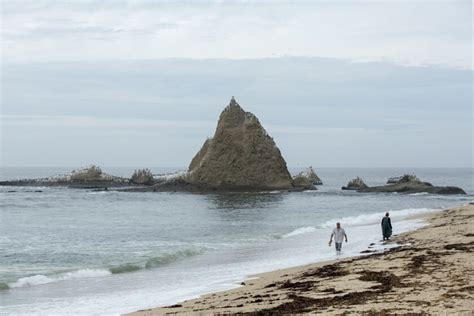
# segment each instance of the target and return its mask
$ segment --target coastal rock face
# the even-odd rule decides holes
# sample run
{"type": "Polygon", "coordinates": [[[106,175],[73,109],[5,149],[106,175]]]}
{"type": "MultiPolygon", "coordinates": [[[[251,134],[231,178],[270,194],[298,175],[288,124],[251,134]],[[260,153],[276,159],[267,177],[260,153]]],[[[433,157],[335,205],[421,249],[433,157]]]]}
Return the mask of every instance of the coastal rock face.
{"type": "Polygon", "coordinates": [[[363,190],[368,188],[368,187],[361,178],[358,177],[348,182],[347,186],[344,186],[340,189],[345,190],[363,190]]]}
{"type": "Polygon", "coordinates": [[[292,179],[280,151],[273,140],[267,133],[260,123],[256,116],[249,112],[245,112],[233,97],[228,105],[221,114],[214,136],[206,140],[201,149],[192,160],[189,166],[189,171],[186,181],[194,185],[222,189],[293,189],[292,179]]]}

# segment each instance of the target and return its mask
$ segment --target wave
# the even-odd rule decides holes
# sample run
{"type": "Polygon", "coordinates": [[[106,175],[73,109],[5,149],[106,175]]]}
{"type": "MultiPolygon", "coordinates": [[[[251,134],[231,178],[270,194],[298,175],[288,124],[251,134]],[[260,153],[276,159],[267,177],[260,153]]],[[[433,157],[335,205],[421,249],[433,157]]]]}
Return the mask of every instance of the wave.
{"type": "Polygon", "coordinates": [[[295,236],[304,234],[309,233],[316,231],[316,228],[311,226],[309,227],[301,227],[296,229],[289,233],[282,236],[282,238],[286,238],[295,236]]]}
{"type": "Polygon", "coordinates": [[[132,264],[126,264],[115,267],[109,268],[109,271],[113,274],[118,274],[122,273],[133,272],[142,269],[140,266],[132,264]]]}
{"type": "Polygon", "coordinates": [[[151,258],[141,263],[129,263],[110,268],[109,270],[112,274],[116,274],[132,272],[137,271],[143,269],[150,269],[173,263],[182,259],[196,255],[197,255],[203,252],[203,250],[197,249],[189,249],[163,255],[151,258]]]}
{"type": "Polygon", "coordinates": [[[69,280],[89,278],[106,277],[115,274],[134,272],[143,269],[150,269],[172,263],[176,261],[202,253],[203,249],[188,249],[152,258],[140,263],[128,263],[104,269],[82,269],[74,271],[52,275],[46,275],[40,274],[21,278],[14,282],[9,284],[4,283],[0,283],[0,290],[5,290],[11,288],[29,287],[34,286],[69,280]]]}
{"type": "Polygon", "coordinates": [[[425,192],[417,192],[419,193],[415,193],[407,194],[410,196],[417,196],[428,195],[431,193],[425,192]]]}
{"type": "Polygon", "coordinates": [[[203,252],[203,249],[189,249],[185,250],[179,251],[175,253],[157,257],[149,259],[146,263],[145,266],[146,269],[157,267],[171,263],[182,259],[200,254],[203,252]]]}
{"type": "Polygon", "coordinates": [[[15,282],[8,284],[9,288],[14,288],[27,287],[63,281],[70,280],[88,278],[103,277],[108,276],[112,274],[108,269],[83,269],[75,271],[69,272],[54,275],[47,276],[45,275],[37,275],[25,277],[19,279],[15,282]]]}
{"type": "MultiPolygon", "coordinates": [[[[385,215],[385,211],[382,212],[370,214],[361,214],[356,216],[352,216],[335,219],[327,221],[320,225],[320,228],[330,228],[335,226],[338,221],[344,226],[362,226],[380,223],[381,219],[385,215]]],[[[408,209],[404,209],[395,211],[389,211],[391,218],[396,218],[401,219],[406,218],[413,215],[429,213],[434,212],[439,210],[437,209],[421,208],[412,208],[408,209]]]]}

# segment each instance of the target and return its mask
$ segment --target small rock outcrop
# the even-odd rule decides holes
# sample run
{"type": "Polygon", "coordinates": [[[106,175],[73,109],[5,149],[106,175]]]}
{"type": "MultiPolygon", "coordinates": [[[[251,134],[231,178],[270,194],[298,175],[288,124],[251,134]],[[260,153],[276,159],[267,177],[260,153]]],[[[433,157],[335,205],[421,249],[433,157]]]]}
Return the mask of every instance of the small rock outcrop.
{"type": "Polygon", "coordinates": [[[76,170],[73,170],[70,175],[70,180],[73,181],[80,182],[84,182],[95,181],[103,179],[105,175],[102,171],[101,168],[95,165],[91,165],[91,166],[76,170]]]}
{"type": "Polygon", "coordinates": [[[227,190],[277,190],[294,188],[292,179],[280,151],[273,140],[264,129],[255,115],[249,112],[245,112],[232,96],[230,103],[223,111],[220,116],[214,136],[206,140],[201,149],[195,156],[190,163],[186,182],[196,186],[227,190]]]}
{"type": "Polygon", "coordinates": [[[311,165],[309,168],[303,171],[302,171],[293,177],[293,185],[297,187],[303,187],[312,189],[316,189],[315,185],[322,185],[322,183],[321,179],[317,176],[311,165]]]}
{"type": "Polygon", "coordinates": [[[387,180],[387,184],[403,183],[414,182],[421,182],[421,181],[416,175],[412,174],[404,174],[404,175],[397,177],[392,177],[387,180]]]}
{"type": "Polygon", "coordinates": [[[434,194],[467,194],[464,190],[458,187],[450,186],[435,186],[428,182],[424,182],[414,175],[407,174],[402,176],[390,178],[386,185],[369,187],[359,178],[350,181],[346,187],[342,187],[343,190],[356,190],[361,192],[398,193],[422,193],[424,192],[434,194]]]}
{"type": "Polygon", "coordinates": [[[155,181],[152,172],[148,169],[139,169],[134,171],[130,180],[131,180],[132,183],[140,185],[153,185],[155,181]]]}
{"type": "Polygon", "coordinates": [[[73,170],[70,174],[48,177],[50,178],[30,179],[25,179],[5,181],[0,181],[0,186],[6,185],[9,186],[45,186],[49,187],[60,186],[75,188],[81,188],[90,189],[114,187],[124,187],[130,185],[129,179],[110,175],[103,172],[100,167],[93,165],[87,167],[75,170],[73,170]]]}
{"type": "Polygon", "coordinates": [[[340,189],[345,190],[362,190],[368,188],[368,187],[360,177],[358,177],[348,182],[347,186],[344,186],[340,189]]]}

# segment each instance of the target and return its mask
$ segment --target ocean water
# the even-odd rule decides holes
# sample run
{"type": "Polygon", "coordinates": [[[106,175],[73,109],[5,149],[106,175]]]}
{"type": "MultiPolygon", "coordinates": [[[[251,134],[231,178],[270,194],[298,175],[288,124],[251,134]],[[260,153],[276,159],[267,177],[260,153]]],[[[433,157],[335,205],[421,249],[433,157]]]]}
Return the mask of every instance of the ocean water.
{"type": "MultiPolygon", "coordinates": [[[[411,230],[425,225],[421,220],[408,220],[409,216],[468,203],[474,200],[473,169],[372,169],[326,168],[315,170],[325,183],[318,191],[221,194],[96,192],[86,190],[56,188],[0,187],[0,314],[74,315],[115,315],[140,309],[173,303],[209,292],[235,287],[249,275],[281,268],[355,255],[374,242],[380,251],[385,247],[381,242],[380,221],[386,211],[390,211],[395,234],[411,230]],[[424,194],[363,194],[339,189],[351,179],[360,175],[369,185],[384,184],[387,178],[407,173],[415,173],[422,179],[437,185],[453,185],[461,187],[469,194],[448,196],[424,194]],[[349,242],[344,244],[342,254],[337,254],[327,244],[332,229],[337,221],[341,222],[349,237],[349,242]]],[[[33,178],[68,172],[74,168],[1,168],[0,179],[33,178]]],[[[134,168],[103,168],[107,173],[129,176],[134,168]]],[[[155,173],[170,172],[174,169],[152,168],[155,173]]]]}

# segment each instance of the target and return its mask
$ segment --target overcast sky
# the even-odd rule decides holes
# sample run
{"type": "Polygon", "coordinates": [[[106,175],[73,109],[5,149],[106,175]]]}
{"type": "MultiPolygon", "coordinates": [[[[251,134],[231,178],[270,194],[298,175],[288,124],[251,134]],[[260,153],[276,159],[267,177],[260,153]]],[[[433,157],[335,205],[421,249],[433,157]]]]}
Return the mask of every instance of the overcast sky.
{"type": "Polygon", "coordinates": [[[2,164],[6,166],[79,166],[94,163],[104,166],[169,167],[186,167],[207,136],[213,135],[219,114],[233,94],[245,110],[255,113],[280,148],[289,166],[394,167],[472,166],[473,145],[472,78],[472,10],[470,1],[197,1],[190,2],[164,1],[106,1],[0,0],[2,5],[1,135],[2,164]]]}

